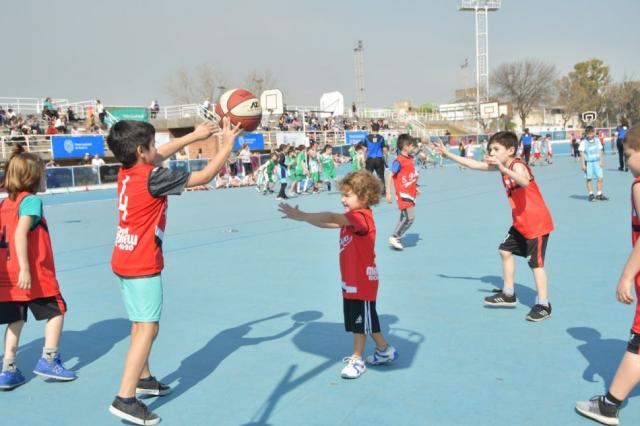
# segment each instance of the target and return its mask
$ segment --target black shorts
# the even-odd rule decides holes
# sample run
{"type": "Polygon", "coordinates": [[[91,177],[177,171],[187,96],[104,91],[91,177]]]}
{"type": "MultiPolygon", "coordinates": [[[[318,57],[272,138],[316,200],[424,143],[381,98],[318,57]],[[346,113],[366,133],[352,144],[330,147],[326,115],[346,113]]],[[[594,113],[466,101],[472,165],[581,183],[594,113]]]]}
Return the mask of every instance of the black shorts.
{"type": "Polygon", "coordinates": [[[640,354],[640,334],[636,334],[632,329],[631,332],[627,347],[627,351],[636,355],[640,354]]]}
{"type": "Polygon", "coordinates": [[[253,173],[253,170],[252,163],[243,163],[244,172],[245,174],[249,174],[253,173]]]}
{"type": "Polygon", "coordinates": [[[509,230],[507,235],[499,247],[499,250],[506,251],[518,256],[525,257],[527,260],[530,267],[532,268],[544,267],[544,262],[549,234],[531,239],[527,239],[518,231],[513,226],[509,230]]]}
{"type": "Polygon", "coordinates": [[[22,320],[27,321],[27,312],[29,309],[36,320],[47,320],[66,313],[67,307],[65,300],[59,295],[49,297],[36,299],[30,301],[18,302],[11,301],[7,302],[0,302],[0,324],[10,324],[22,320]]]}
{"type": "Polygon", "coordinates": [[[375,301],[370,301],[343,299],[344,321],[346,331],[359,334],[370,334],[380,332],[380,326],[375,301]]]}

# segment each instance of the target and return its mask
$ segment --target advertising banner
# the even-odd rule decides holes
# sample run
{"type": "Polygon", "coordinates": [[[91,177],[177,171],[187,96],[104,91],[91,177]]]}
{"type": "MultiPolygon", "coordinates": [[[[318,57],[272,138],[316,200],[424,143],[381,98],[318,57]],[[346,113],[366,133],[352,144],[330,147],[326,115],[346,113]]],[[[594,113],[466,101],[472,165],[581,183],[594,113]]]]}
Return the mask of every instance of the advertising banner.
{"type": "Polygon", "coordinates": [[[105,152],[104,147],[104,135],[52,135],[50,140],[52,156],[55,159],[67,159],[82,158],[86,153],[91,156],[98,155],[103,157],[105,152]]]}

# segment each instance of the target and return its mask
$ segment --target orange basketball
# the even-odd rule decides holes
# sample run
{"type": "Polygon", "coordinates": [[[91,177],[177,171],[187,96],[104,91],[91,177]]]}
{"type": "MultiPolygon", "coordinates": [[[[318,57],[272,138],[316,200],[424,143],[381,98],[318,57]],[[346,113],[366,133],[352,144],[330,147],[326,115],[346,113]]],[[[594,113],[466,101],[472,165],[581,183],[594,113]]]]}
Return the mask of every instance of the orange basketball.
{"type": "Polygon", "coordinates": [[[262,111],[259,100],[253,94],[246,90],[242,89],[232,89],[221,96],[215,107],[215,113],[220,119],[220,126],[222,126],[222,118],[228,117],[233,125],[239,124],[244,131],[250,132],[256,129],[260,124],[262,117],[262,111]]]}

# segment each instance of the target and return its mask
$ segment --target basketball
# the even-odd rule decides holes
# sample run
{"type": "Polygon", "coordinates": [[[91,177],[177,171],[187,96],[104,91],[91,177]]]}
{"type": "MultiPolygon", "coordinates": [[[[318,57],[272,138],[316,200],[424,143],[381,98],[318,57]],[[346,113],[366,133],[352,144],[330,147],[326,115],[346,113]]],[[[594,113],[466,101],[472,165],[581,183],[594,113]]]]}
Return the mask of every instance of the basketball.
{"type": "Polygon", "coordinates": [[[215,113],[220,119],[220,126],[222,126],[222,120],[225,116],[229,118],[231,123],[235,125],[239,124],[244,131],[250,132],[256,129],[260,124],[262,117],[262,111],[259,100],[253,94],[246,90],[242,89],[233,89],[223,94],[215,106],[215,113]]]}

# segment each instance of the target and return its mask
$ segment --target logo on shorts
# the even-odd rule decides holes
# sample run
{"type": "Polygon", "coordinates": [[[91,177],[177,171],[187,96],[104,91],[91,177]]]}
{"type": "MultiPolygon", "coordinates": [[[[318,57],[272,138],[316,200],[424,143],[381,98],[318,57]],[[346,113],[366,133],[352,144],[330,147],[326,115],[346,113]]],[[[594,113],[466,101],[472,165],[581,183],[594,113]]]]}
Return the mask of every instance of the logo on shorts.
{"type": "Polygon", "coordinates": [[[355,324],[362,324],[363,320],[362,321],[362,317],[360,314],[355,321],[355,324]]]}

